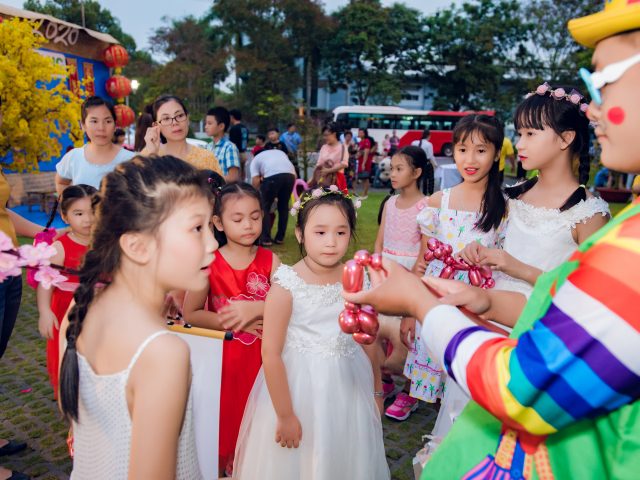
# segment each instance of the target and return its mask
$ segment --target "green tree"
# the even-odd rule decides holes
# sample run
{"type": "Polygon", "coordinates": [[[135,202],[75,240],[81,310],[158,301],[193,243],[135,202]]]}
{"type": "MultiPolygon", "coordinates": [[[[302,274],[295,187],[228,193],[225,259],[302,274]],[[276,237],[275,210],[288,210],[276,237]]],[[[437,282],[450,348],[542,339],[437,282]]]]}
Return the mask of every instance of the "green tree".
{"type": "Polygon", "coordinates": [[[514,0],[473,0],[459,7],[455,6],[437,12],[426,19],[426,27],[428,34],[425,57],[425,78],[435,90],[434,107],[453,110],[489,108],[508,111],[512,108],[514,95],[522,90],[524,80],[519,73],[519,67],[530,59],[525,44],[530,26],[522,21],[521,2],[514,0]]]}
{"type": "Polygon", "coordinates": [[[214,26],[226,33],[236,78],[236,86],[234,90],[239,106],[255,116],[261,126],[291,118],[297,102],[296,94],[303,88],[303,71],[311,71],[319,48],[319,42],[326,37],[324,30],[327,23],[319,2],[311,0],[219,0],[214,3],[209,18],[214,26]]]}
{"type": "Polygon", "coordinates": [[[136,44],[133,38],[122,30],[119,20],[113,16],[111,12],[106,8],[101,7],[100,2],[93,0],[86,0],[82,1],[74,0],[45,0],[44,2],[40,0],[25,0],[23,7],[28,10],[51,15],[62,20],[77,24],[78,25],[83,25],[83,16],[82,7],[84,7],[84,23],[87,28],[112,35],[115,38],[131,53],[136,50],[136,44]]]}
{"type": "Polygon", "coordinates": [[[424,54],[423,47],[426,37],[420,12],[397,3],[389,7],[383,7],[379,0],[351,0],[350,3],[333,14],[336,25],[335,32],[323,51],[326,68],[332,90],[352,86],[355,101],[360,104],[365,104],[371,98],[381,103],[396,103],[400,100],[403,85],[409,75],[420,70],[424,64],[424,54]]]}
{"type": "Polygon", "coordinates": [[[222,45],[217,33],[205,18],[199,19],[189,16],[181,19],[168,21],[167,25],[157,29],[151,39],[152,51],[169,59],[162,65],[150,65],[142,58],[138,66],[148,68],[147,87],[144,93],[146,100],[150,101],[159,94],[170,92],[186,100],[193,119],[200,120],[214,101],[214,86],[229,75],[226,65],[228,58],[227,50],[222,45]]]}
{"type": "Polygon", "coordinates": [[[575,84],[579,82],[578,69],[582,66],[589,63],[590,52],[576,43],[567,31],[567,23],[570,19],[587,15],[599,11],[601,7],[601,0],[565,0],[561,2],[550,0],[533,0],[523,7],[523,21],[530,24],[527,46],[532,59],[529,63],[529,69],[524,71],[532,78],[532,84],[548,81],[559,84],[575,84]],[[538,28],[541,24],[545,28],[538,28]]]}

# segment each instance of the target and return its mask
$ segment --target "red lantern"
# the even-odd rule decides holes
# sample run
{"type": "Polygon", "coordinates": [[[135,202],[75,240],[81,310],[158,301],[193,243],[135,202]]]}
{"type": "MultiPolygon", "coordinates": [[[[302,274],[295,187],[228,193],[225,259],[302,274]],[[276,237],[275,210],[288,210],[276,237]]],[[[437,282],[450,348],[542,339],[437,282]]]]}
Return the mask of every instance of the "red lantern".
{"type": "Polygon", "coordinates": [[[104,63],[110,68],[121,68],[127,65],[129,61],[129,56],[125,48],[121,45],[115,44],[107,48],[104,53],[104,63]]]}
{"type": "Polygon", "coordinates": [[[114,75],[107,80],[105,87],[108,94],[113,98],[119,99],[127,96],[132,92],[131,84],[130,80],[124,76],[118,75],[114,75]]]}
{"type": "Polygon", "coordinates": [[[116,115],[116,125],[121,128],[124,128],[132,124],[135,120],[135,112],[128,106],[123,104],[119,104],[114,106],[115,111],[116,115]]]}

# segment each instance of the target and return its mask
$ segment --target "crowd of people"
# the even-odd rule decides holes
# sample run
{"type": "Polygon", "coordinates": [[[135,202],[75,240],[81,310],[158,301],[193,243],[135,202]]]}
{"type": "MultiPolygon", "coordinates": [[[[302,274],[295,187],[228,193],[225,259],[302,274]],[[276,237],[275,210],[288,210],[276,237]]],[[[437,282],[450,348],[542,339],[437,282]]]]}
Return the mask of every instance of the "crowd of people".
{"type": "MultiPolygon", "coordinates": [[[[462,118],[453,130],[453,155],[462,183],[434,192],[434,157],[428,131],[412,145],[400,147],[396,132],[381,145],[391,158],[392,191],[380,206],[378,234],[373,249],[383,257],[381,266],[372,261],[363,288],[343,290],[343,260],[358,227],[357,209],[369,191],[376,142],[361,128],[358,144],[334,122],[326,123],[311,187],[289,206],[298,171],[297,154],[302,140],[292,123],[282,135],[275,126],[250,149],[248,132],[240,112],[217,107],[206,112],[205,131],[213,140],[207,149],[188,144],[189,114],[182,100],[172,95],[161,95],[138,120],[135,154],[115,143],[115,114],[108,102],[93,96],[82,105],[82,122],[88,143],[67,153],[57,166],[56,183],[65,230],[55,233],[53,262],[69,274],[68,281],[50,290],[37,285],[38,329],[47,340],[47,366],[53,390],[70,428],[74,479],[178,478],[200,480],[191,392],[193,383],[188,346],[165,328],[168,309],[177,309],[190,325],[234,333],[223,347],[218,461],[220,475],[241,479],[389,479],[380,417],[406,421],[421,402],[440,403],[438,418],[418,461],[424,479],[635,478],[640,467],[637,436],[640,387],[638,293],[640,206],[636,201],[612,221],[608,204],[588,191],[590,123],[595,124],[605,166],[621,172],[640,172],[640,151],[634,136],[640,109],[640,4],[627,0],[611,0],[600,14],[570,22],[569,29],[578,42],[594,48],[594,73],[582,72],[591,100],[578,91],[543,83],[518,104],[513,121],[520,138],[516,146],[524,170],[538,170],[537,176],[508,188],[502,186],[505,161],[513,162],[513,146],[505,145],[503,124],[495,117],[475,113],[462,118]],[[339,328],[344,305],[371,305],[380,315],[376,339],[361,345],[339,328]],[[289,216],[293,216],[301,260],[286,266],[267,246],[283,242],[289,216]],[[275,200],[279,214],[274,237],[270,215],[275,200]],[[362,196],[351,195],[355,180],[362,181],[362,196]]],[[[0,283],[0,358],[6,349],[20,303],[22,278],[13,276],[0,283]]],[[[17,245],[16,234],[35,237],[42,229],[4,207],[10,189],[3,174],[0,180],[0,229],[17,245]]],[[[12,454],[25,448],[17,441],[0,440],[0,454],[12,454]]],[[[24,479],[29,477],[0,467],[0,478],[24,479]]]]}

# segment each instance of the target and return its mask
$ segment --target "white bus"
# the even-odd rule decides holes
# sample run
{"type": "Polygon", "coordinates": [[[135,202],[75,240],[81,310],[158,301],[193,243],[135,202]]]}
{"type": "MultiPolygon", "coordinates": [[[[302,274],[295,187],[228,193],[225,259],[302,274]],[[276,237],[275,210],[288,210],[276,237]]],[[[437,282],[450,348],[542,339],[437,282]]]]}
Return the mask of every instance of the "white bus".
{"type": "Polygon", "coordinates": [[[389,106],[341,106],[333,109],[333,119],[344,127],[351,129],[355,137],[359,128],[367,128],[369,134],[378,144],[380,151],[385,135],[392,136],[394,129],[400,140],[400,146],[410,145],[412,141],[421,139],[422,130],[429,129],[431,133],[430,140],[434,147],[434,153],[437,155],[452,156],[452,132],[455,125],[460,118],[466,115],[476,113],[494,115],[495,111],[468,111],[464,112],[413,110],[389,106]]]}

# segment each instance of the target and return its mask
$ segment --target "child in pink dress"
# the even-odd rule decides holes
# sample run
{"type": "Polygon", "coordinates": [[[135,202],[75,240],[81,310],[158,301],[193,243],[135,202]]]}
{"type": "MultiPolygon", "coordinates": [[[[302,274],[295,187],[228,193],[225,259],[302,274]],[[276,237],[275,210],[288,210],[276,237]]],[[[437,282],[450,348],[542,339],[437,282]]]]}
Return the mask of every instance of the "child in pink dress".
{"type": "MultiPolygon", "coordinates": [[[[410,269],[414,267],[420,248],[420,230],[415,218],[427,205],[427,199],[421,190],[426,174],[427,159],[423,150],[417,147],[409,146],[403,148],[392,157],[390,177],[392,188],[400,194],[389,196],[382,206],[380,226],[374,250],[410,269]]],[[[392,375],[402,376],[408,346],[401,337],[399,327],[400,317],[380,316],[380,332],[377,339],[378,344],[377,357],[371,360],[385,371],[383,375],[382,388],[385,398],[392,397],[396,391],[392,375]]],[[[386,415],[397,420],[406,420],[412,411],[402,408],[407,393],[400,393],[394,402],[386,411],[386,415]]]]}

